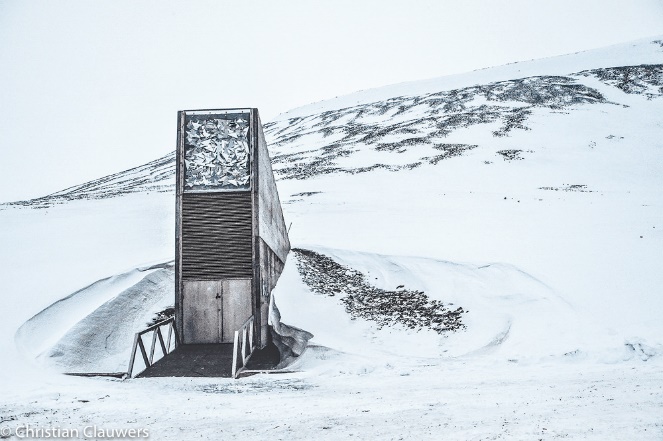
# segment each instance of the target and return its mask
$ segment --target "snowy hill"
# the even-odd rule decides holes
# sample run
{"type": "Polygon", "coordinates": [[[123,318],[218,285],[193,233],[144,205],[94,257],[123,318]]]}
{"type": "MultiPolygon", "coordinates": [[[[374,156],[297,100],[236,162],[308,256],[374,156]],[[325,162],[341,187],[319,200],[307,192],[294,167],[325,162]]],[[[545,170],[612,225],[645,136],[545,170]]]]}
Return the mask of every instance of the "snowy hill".
{"type": "Polygon", "coordinates": [[[19,205],[35,207],[44,207],[56,203],[60,203],[82,199],[106,199],[132,193],[168,192],[173,193],[175,184],[175,152],[140,166],[104,177],[41,197],[25,201],[17,201],[6,205],[19,205]]]}
{"type": "MultiPolygon", "coordinates": [[[[498,435],[508,438],[659,439],[663,394],[663,320],[663,191],[663,37],[598,50],[481,70],[467,74],[364,91],[288,111],[265,125],[286,222],[291,224],[292,252],[273,296],[283,322],[312,332],[311,348],[291,367],[299,373],[254,377],[235,384],[224,380],[139,380],[123,384],[61,377],[56,371],[122,370],[133,332],[169,304],[172,293],[174,155],[44,197],[0,206],[0,237],[7,319],[0,324],[0,350],[7,354],[3,414],[20,421],[36,411],[30,400],[45,402],[36,422],[66,413],[78,397],[96,395],[87,414],[104,415],[109,406],[96,396],[109,395],[115,420],[136,421],[134,412],[118,410],[126,404],[142,413],[140,400],[175,403],[191,398],[212,414],[230,399],[229,418],[245,421],[240,398],[273,417],[269,422],[254,420],[227,428],[229,437],[251,427],[266,435],[296,436],[285,427],[272,429],[296,413],[310,413],[309,428],[296,433],[301,438],[317,437],[320,430],[334,430],[330,438],[364,435],[401,433],[422,438],[478,438],[498,435]],[[263,393],[278,393],[289,406],[269,407],[258,399],[263,393]],[[301,405],[324,400],[321,409],[301,405]],[[57,399],[48,394],[70,388],[57,399]],[[412,411],[422,420],[414,429],[412,411]]],[[[177,423],[210,435],[214,428],[200,429],[199,414],[174,421],[168,413],[152,426],[163,430],[158,439],[177,439],[177,423]]]]}
{"type": "MultiPolygon", "coordinates": [[[[629,106],[628,95],[638,95],[650,100],[663,94],[663,60],[661,56],[663,40],[648,39],[604,49],[480,70],[465,74],[369,90],[291,110],[265,125],[275,168],[283,179],[298,179],[329,173],[361,173],[380,168],[394,171],[418,167],[426,163],[434,164],[478,147],[477,142],[487,136],[494,138],[507,137],[520,130],[531,130],[531,120],[542,114],[572,114],[594,104],[629,106]],[[481,132],[474,131],[465,136],[464,129],[483,125],[481,132]]],[[[174,192],[174,154],[169,154],[152,162],[39,198],[15,203],[33,205],[77,199],[98,199],[138,192],[174,192]]],[[[520,154],[506,149],[500,154],[507,159],[517,159],[520,154]]]]}
{"type": "MultiPolygon", "coordinates": [[[[503,139],[519,131],[529,131],[536,118],[556,114],[569,114],[573,111],[592,110],[590,106],[605,104],[616,106],[627,106],[614,88],[626,94],[643,96],[652,99],[663,95],[663,65],[655,64],[594,69],[565,76],[534,76],[430,93],[422,95],[393,97],[386,100],[353,106],[300,117],[290,117],[268,125],[268,133],[272,134],[274,162],[280,165],[277,172],[285,178],[304,179],[311,176],[339,172],[355,174],[381,168],[393,171],[418,167],[425,163],[436,164],[445,159],[462,155],[478,147],[477,142],[513,148],[513,140],[499,143],[485,135],[503,139]],[[483,137],[471,130],[480,125],[483,137]]],[[[509,160],[520,159],[525,151],[511,148],[494,152],[509,160]]],[[[485,159],[497,159],[492,154],[485,159]]]]}

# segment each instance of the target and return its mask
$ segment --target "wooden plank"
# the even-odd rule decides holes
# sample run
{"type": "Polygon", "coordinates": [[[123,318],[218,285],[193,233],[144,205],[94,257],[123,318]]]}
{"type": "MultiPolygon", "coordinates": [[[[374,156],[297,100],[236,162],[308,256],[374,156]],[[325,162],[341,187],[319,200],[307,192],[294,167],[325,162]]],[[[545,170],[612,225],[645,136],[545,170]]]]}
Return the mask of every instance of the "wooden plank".
{"type": "Polygon", "coordinates": [[[150,365],[153,364],[154,359],[154,355],[157,337],[156,332],[153,331],[152,334],[152,339],[151,343],[149,359],[150,361],[150,365]]]}
{"type": "Polygon", "coordinates": [[[132,377],[133,370],[138,342],[139,337],[140,339],[140,334],[136,333],[134,338],[134,342],[132,348],[129,364],[127,371],[127,377],[130,378],[132,377]]]}
{"type": "Polygon", "coordinates": [[[156,328],[156,333],[158,337],[159,341],[162,351],[163,356],[166,356],[168,352],[167,351],[162,334],[160,328],[156,328]]]}
{"type": "Polygon", "coordinates": [[[250,354],[250,343],[248,339],[248,327],[245,325],[242,329],[242,342],[243,340],[242,348],[242,352],[243,366],[247,365],[246,364],[247,359],[250,354]]]}
{"type": "Polygon", "coordinates": [[[238,369],[238,362],[239,356],[238,352],[239,346],[239,331],[235,331],[233,341],[233,349],[232,372],[232,378],[236,378],[237,373],[238,369]]]}
{"type": "Polygon", "coordinates": [[[77,372],[65,372],[64,375],[72,376],[91,377],[105,377],[124,378],[126,375],[129,379],[128,373],[124,372],[97,373],[77,372]]]}
{"type": "Polygon", "coordinates": [[[169,324],[167,338],[167,342],[166,346],[169,353],[170,352],[171,344],[171,339],[173,332],[173,328],[172,324],[173,323],[169,324]]]}
{"type": "Polygon", "coordinates": [[[255,316],[256,315],[252,316],[249,322],[249,336],[250,348],[250,352],[253,352],[254,348],[254,338],[255,320],[255,316]]]}
{"type": "Polygon", "coordinates": [[[171,317],[164,320],[154,324],[150,326],[139,332],[140,336],[159,327],[164,325],[169,322],[173,322],[175,318],[171,317]]]}
{"type": "Polygon", "coordinates": [[[146,368],[150,366],[150,362],[149,362],[145,347],[141,336],[139,336],[138,341],[138,345],[140,349],[145,365],[146,368]]]}

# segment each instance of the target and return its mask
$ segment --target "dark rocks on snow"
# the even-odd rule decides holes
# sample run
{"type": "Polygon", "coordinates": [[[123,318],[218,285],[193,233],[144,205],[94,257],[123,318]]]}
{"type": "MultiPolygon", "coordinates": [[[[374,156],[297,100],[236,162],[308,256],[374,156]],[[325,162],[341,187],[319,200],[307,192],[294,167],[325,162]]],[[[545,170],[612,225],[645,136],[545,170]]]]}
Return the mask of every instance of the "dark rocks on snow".
{"type": "Polygon", "coordinates": [[[430,329],[442,334],[447,331],[454,331],[466,327],[462,322],[463,307],[459,307],[453,310],[448,309],[441,301],[429,299],[425,292],[405,289],[403,285],[399,285],[394,291],[380,289],[369,284],[363,274],[353,269],[341,265],[325,255],[313,251],[297,248],[292,250],[296,256],[298,270],[303,280],[314,293],[333,297],[338,296],[352,319],[360,318],[378,323],[378,327],[401,325],[413,330],[430,329]]]}
{"type": "Polygon", "coordinates": [[[504,159],[506,161],[520,160],[524,159],[520,156],[523,151],[515,149],[510,149],[512,150],[503,150],[497,151],[497,154],[501,155],[504,159]]]}
{"type": "Polygon", "coordinates": [[[316,194],[320,194],[322,192],[317,191],[313,191],[311,192],[303,192],[290,195],[294,197],[298,196],[301,197],[307,196],[311,196],[316,194]]]}
{"type": "Polygon", "coordinates": [[[438,150],[442,152],[442,153],[429,158],[422,158],[428,160],[432,164],[436,164],[440,161],[452,157],[461,156],[464,152],[478,147],[478,145],[452,144],[438,144],[433,146],[433,148],[438,150]]]}
{"type": "Polygon", "coordinates": [[[148,327],[167,319],[173,317],[175,314],[175,308],[173,307],[167,307],[167,308],[161,311],[156,313],[154,317],[145,325],[148,327]]]}
{"type": "Polygon", "coordinates": [[[580,72],[579,75],[596,77],[605,84],[618,88],[628,94],[635,94],[644,95],[650,99],[663,95],[663,65],[641,65],[637,66],[626,66],[597,69],[580,72]]]}
{"type": "Polygon", "coordinates": [[[587,185],[581,184],[570,184],[568,185],[564,185],[561,187],[554,187],[550,186],[540,187],[538,188],[542,190],[554,191],[577,192],[581,192],[585,193],[594,192],[588,189],[587,185]]]}
{"type": "MultiPolygon", "coordinates": [[[[296,153],[282,152],[274,156],[275,174],[282,179],[306,179],[327,173],[344,173],[353,174],[380,169],[397,172],[415,167],[426,161],[434,165],[445,159],[460,156],[476,146],[467,144],[440,144],[441,139],[458,130],[481,124],[500,124],[492,133],[494,137],[506,137],[516,130],[530,130],[526,123],[536,108],[546,108],[553,112],[564,113],[574,106],[604,103],[612,104],[598,90],[580,83],[581,77],[595,77],[606,84],[632,94],[642,94],[650,98],[663,95],[663,65],[643,65],[595,69],[565,76],[534,76],[414,96],[401,96],[379,101],[352,106],[265,125],[266,133],[272,137],[271,146],[276,150],[289,147],[295,137],[311,136],[314,144],[325,138],[320,148],[296,153]],[[388,156],[393,153],[420,152],[419,160],[408,164],[394,164],[393,155],[381,163],[358,166],[340,166],[338,159],[353,156],[363,145],[388,156]],[[453,145],[465,146],[452,152],[430,157],[430,148],[453,145]]],[[[521,158],[504,158],[510,160],[521,158]]]]}

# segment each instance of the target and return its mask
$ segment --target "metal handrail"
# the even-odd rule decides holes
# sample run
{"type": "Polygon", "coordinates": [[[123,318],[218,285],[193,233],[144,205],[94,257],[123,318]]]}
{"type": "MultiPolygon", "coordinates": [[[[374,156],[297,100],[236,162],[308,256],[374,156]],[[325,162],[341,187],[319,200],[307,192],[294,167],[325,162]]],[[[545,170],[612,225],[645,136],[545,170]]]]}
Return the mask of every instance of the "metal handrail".
{"type": "Polygon", "coordinates": [[[232,378],[237,378],[241,371],[245,369],[247,363],[253,353],[255,348],[254,343],[254,332],[255,322],[253,314],[242,326],[240,329],[235,331],[234,336],[233,351],[232,374],[232,378]]]}
{"type": "Polygon", "coordinates": [[[141,331],[136,333],[135,336],[130,359],[128,368],[125,378],[132,378],[133,370],[137,351],[139,348],[145,365],[145,369],[135,375],[142,373],[154,363],[154,357],[157,339],[159,340],[160,348],[164,357],[171,352],[171,342],[174,335],[174,350],[179,344],[179,340],[174,328],[174,316],[154,324],[141,331]],[[152,331],[152,340],[149,355],[149,357],[143,342],[142,335],[152,331]],[[162,326],[168,326],[167,337],[165,343],[161,329],[162,326]]]}

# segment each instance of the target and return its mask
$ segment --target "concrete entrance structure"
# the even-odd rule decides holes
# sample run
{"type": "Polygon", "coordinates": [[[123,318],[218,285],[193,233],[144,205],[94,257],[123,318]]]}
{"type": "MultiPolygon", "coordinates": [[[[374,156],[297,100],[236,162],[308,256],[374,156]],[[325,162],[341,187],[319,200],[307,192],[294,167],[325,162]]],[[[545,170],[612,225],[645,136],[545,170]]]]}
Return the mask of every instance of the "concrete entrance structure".
{"type": "Polygon", "coordinates": [[[270,335],[267,319],[271,293],[283,269],[290,245],[258,111],[254,108],[184,111],[178,113],[176,196],[175,324],[179,340],[183,345],[232,343],[234,334],[252,315],[255,321],[254,344],[260,349],[269,343],[270,335]]]}

